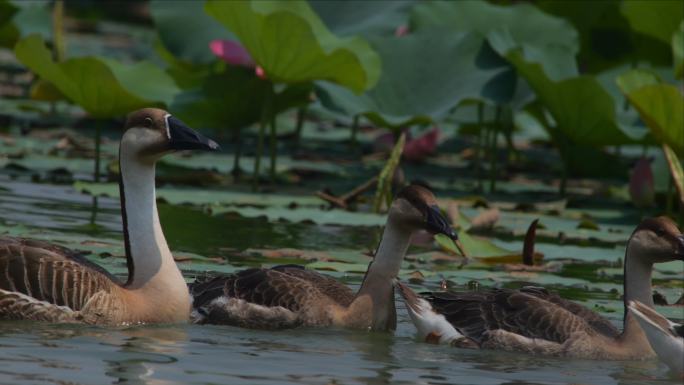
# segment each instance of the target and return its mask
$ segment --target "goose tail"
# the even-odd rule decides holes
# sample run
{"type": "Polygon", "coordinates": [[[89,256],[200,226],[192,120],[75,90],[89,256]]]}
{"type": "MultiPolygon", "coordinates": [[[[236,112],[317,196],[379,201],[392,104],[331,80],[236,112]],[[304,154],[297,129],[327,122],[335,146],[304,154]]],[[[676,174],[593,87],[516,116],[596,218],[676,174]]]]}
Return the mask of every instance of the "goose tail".
{"type": "Polygon", "coordinates": [[[450,323],[446,319],[443,315],[436,312],[430,303],[425,299],[419,296],[410,288],[397,280],[396,286],[406,305],[408,313],[418,332],[418,338],[422,339],[427,342],[457,345],[467,347],[473,347],[473,342],[462,334],[450,323]]]}
{"type": "Polygon", "coordinates": [[[632,300],[629,304],[629,309],[638,321],[642,329],[645,333],[653,349],[663,362],[664,362],[674,371],[684,376],[684,338],[675,334],[675,329],[678,325],[673,323],[652,309],[640,302],[632,300]]]}

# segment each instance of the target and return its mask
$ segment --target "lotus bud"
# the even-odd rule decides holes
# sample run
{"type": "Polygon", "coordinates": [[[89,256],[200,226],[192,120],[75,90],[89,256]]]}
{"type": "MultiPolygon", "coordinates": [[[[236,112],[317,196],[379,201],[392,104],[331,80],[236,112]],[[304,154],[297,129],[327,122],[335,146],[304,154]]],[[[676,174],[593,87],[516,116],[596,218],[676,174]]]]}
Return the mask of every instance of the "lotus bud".
{"type": "Polygon", "coordinates": [[[654,203],[655,194],[654,183],[654,179],[649,159],[642,157],[636,163],[631,174],[629,184],[629,194],[634,205],[639,208],[651,207],[654,203]]]}

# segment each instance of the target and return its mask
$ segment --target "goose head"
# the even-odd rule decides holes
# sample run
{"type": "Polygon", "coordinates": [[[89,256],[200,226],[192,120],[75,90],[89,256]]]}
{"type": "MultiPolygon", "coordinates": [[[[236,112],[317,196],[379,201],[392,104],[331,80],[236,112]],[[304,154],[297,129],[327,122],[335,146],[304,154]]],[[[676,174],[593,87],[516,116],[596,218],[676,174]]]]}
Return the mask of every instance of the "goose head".
{"type": "Polygon", "coordinates": [[[672,220],[666,217],[644,219],[635,230],[629,240],[628,247],[630,251],[643,256],[644,259],[651,263],[657,263],[675,260],[684,260],[684,234],[680,231],[672,220]]]}
{"type": "Polygon", "coordinates": [[[121,149],[134,156],[140,161],[155,161],[169,153],[182,150],[196,150],[217,151],[221,148],[217,143],[198,133],[164,110],[155,108],[144,108],[129,114],[126,121],[124,134],[121,141],[121,149]]]}
{"type": "Polygon", "coordinates": [[[396,196],[389,210],[389,220],[408,228],[412,231],[425,230],[433,234],[444,234],[453,240],[462,255],[465,256],[466,254],[457,234],[452,228],[448,221],[441,212],[434,196],[427,188],[417,185],[410,185],[400,190],[396,196]]]}

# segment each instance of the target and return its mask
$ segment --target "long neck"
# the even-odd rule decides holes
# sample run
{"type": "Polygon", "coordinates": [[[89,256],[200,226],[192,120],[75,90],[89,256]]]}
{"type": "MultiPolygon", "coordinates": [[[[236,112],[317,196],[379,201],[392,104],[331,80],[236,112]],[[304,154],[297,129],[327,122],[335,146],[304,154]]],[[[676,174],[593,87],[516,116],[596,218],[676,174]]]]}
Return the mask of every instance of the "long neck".
{"type": "Polygon", "coordinates": [[[643,344],[645,340],[645,335],[629,310],[627,304],[633,300],[637,300],[652,308],[654,307],[651,282],[653,263],[643,256],[643,251],[639,244],[630,240],[627,246],[625,257],[623,285],[624,289],[624,320],[623,339],[626,341],[637,341],[643,344]]]}
{"type": "Polygon", "coordinates": [[[625,257],[624,278],[624,298],[625,304],[632,300],[637,300],[650,307],[654,306],[652,295],[651,277],[652,275],[653,263],[639,255],[640,249],[636,247],[628,245],[625,257]]]}
{"type": "Polygon", "coordinates": [[[138,160],[135,156],[131,156],[122,149],[120,153],[120,191],[126,251],[129,273],[126,287],[130,289],[139,289],[156,280],[163,279],[182,279],[174,261],[162,231],[157,211],[155,195],[155,163],[144,163],[138,160]]]}
{"type": "Polygon", "coordinates": [[[401,225],[390,216],[387,224],[384,230],[380,244],[373,260],[370,264],[360,289],[357,294],[357,298],[368,296],[372,299],[373,313],[373,329],[393,328],[396,322],[396,311],[394,305],[394,280],[398,275],[401,265],[411,240],[412,230],[401,225]]]}

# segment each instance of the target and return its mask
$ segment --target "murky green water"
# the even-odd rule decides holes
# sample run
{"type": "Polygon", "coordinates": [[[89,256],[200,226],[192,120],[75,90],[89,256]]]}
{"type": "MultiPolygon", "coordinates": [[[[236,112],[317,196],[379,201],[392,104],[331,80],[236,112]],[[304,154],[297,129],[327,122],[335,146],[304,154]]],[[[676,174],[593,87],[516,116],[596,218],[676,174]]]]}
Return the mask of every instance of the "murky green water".
{"type": "MultiPolygon", "coordinates": [[[[531,384],[678,384],[678,380],[668,377],[667,368],[658,362],[605,362],[546,358],[489,351],[472,351],[425,344],[414,340],[414,330],[402,303],[398,301],[399,324],[395,335],[338,330],[301,329],[275,332],[246,330],[230,327],[183,325],[167,325],[113,329],[18,322],[0,322],[0,384],[227,384],[531,384]]],[[[205,269],[228,271],[246,264],[272,264],[284,262],[280,259],[235,257],[237,249],[290,247],[314,250],[330,250],[359,255],[375,242],[376,229],[274,222],[259,218],[248,219],[235,215],[209,215],[196,208],[161,204],[160,209],[162,223],[174,251],[227,259],[228,263],[194,262],[179,264],[188,278],[205,269]]],[[[38,236],[87,249],[92,239],[115,245],[121,240],[118,200],[99,197],[96,228],[88,224],[92,216],[92,197],[75,192],[70,186],[35,184],[0,176],[0,207],[2,232],[38,236]]],[[[600,258],[614,260],[622,255],[622,247],[608,248],[569,246],[590,256],[586,265],[578,263],[558,273],[522,274],[516,277],[487,267],[445,272],[426,280],[424,287],[435,287],[442,277],[462,285],[475,278],[484,285],[515,285],[526,282],[551,285],[571,297],[581,299],[589,306],[598,306],[617,324],[621,322],[620,279],[609,276],[591,282],[579,275],[600,258]]],[[[122,259],[93,254],[92,258],[117,273],[125,272],[122,259]]],[[[563,255],[562,246],[540,243],[537,248],[552,259],[563,255]]],[[[362,274],[333,271],[335,275],[355,286],[362,280],[362,274]]],[[[680,284],[658,288],[671,299],[682,291],[680,284]]],[[[520,248],[519,241],[499,240],[499,245],[520,248]]],[[[680,310],[661,308],[667,314],[675,317],[680,310]]]]}

